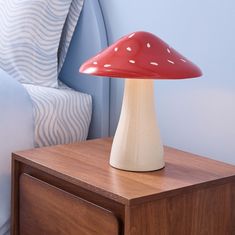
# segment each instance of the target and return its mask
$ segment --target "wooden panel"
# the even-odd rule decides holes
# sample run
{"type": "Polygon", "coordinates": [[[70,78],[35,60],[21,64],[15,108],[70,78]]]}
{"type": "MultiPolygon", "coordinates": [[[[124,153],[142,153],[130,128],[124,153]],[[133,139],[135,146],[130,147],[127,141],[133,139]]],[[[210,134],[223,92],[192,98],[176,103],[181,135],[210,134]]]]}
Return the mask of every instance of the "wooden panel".
{"type": "Polygon", "coordinates": [[[34,177],[42,181],[52,185],[65,191],[78,197],[83,198],[92,203],[97,205],[110,211],[114,211],[115,212],[115,216],[120,220],[122,220],[124,216],[125,206],[109,198],[105,198],[98,194],[98,190],[95,192],[90,191],[81,187],[79,187],[71,183],[58,178],[52,175],[50,175],[44,172],[21,163],[20,172],[22,173],[20,174],[25,173],[34,177]]]}
{"type": "Polygon", "coordinates": [[[18,195],[19,189],[19,178],[20,164],[19,162],[12,159],[12,165],[11,188],[11,235],[17,235],[19,230],[18,216],[19,214],[19,193],[18,195]]]}
{"type": "Polygon", "coordinates": [[[232,227],[232,233],[230,234],[235,234],[235,181],[233,181],[233,183],[231,185],[232,194],[231,197],[231,210],[232,214],[231,212],[232,227]]]}
{"type": "Polygon", "coordinates": [[[64,145],[42,148],[16,153],[20,156],[15,155],[15,159],[49,174],[83,188],[126,205],[132,205],[171,196],[189,191],[193,189],[207,187],[226,183],[234,179],[235,171],[235,166],[212,160],[174,149],[165,147],[165,156],[166,166],[163,170],[152,172],[140,173],[123,171],[112,168],[108,163],[112,141],[111,139],[98,139],[70,145],[64,145]]]}
{"type": "Polygon", "coordinates": [[[230,217],[233,212],[232,203],[234,206],[234,201],[231,201],[232,190],[235,189],[231,187],[232,183],[224,185],[218,186],[203,190],[198,190],[193,192],[151,202],[138,206],[134,206],[131,210],[131,223],[127,235],[141,235],[145,234],[152,235],[196,235],[230,235],[235,234],[234,225],[235,221],[235,217],[230,217]]]}
{"type": "Polygon", "coordinates": [[[79,198],[55,187],[41,181],[26,174],[22,174],[20,177],[20,235],[40,235],[44,234],[57,235],[98,235],[119,235],[119,226],[116,217],[110,212],[104,209],[79,198]]]}

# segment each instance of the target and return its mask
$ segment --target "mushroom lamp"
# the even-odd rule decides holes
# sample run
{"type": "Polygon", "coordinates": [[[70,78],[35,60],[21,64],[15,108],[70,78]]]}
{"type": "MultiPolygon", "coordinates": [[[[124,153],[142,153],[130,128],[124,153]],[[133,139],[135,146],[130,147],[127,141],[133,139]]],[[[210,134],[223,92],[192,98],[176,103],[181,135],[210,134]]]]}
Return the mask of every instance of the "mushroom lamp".
{"type": "Polygon", "coordinates": [[[97,55],[85,62],[80,68],[80,72],[100,76],[126,78],[125,83],[124,94],[120,118],[114,138],[111,151],[110,159],[110,163],[113,167],[130,171],[151,171],[160,169],[164,167],[163,148],[157,123],[154,99],[154,79],[182,79],[198,77],[202,75],[201,71],[198,67],[156,36],[150,33],[149,32],[135,32],[123,37],[97,55]]]}

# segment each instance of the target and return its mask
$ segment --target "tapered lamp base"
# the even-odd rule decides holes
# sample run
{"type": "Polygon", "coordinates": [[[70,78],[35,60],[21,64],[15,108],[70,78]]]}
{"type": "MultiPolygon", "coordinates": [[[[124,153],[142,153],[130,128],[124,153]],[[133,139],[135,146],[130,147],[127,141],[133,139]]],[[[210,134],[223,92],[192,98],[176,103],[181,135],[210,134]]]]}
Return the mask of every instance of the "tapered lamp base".
{"type": "Polygon", "coordinates": [[[129,171],[149,171],[158,170],[164,167],[163,152],[163,148],[157,123],[154,101],[154,85],[153,80],[145,79],[126,79],[122,108],[120,118],[113,142],[110,158],[110,164],[116,168],[129,171]]]}

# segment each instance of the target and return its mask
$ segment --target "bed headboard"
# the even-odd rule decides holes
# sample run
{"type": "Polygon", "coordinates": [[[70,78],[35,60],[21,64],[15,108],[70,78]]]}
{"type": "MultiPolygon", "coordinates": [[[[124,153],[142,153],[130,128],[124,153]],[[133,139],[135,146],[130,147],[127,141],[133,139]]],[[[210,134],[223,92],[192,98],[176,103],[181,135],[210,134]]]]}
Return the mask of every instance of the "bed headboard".
{"type": "Polygon", "coordinates": [[[98,1],[90,0],[85,0],[83,9],[76,28],[63,68],[60,74],[60,80],[77,90],[92,95],[93,107],[93,111],[91,123],[88,138],[94,138],[109,136],[109,78],[95,77],[90,76],[79,73],[79,67],[83,62],[107,46],[107,39],[105,27],[101,9],[98,1]]]}

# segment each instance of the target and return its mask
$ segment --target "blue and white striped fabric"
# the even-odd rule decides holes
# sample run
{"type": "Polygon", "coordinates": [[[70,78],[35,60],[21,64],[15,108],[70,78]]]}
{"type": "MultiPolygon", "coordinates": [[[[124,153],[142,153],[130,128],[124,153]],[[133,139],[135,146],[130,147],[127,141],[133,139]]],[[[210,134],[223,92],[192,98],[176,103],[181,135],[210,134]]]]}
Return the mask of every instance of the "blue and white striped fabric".
{"type": "Polygon", "coordinates": [[[92,108],[92,101],[91,96],[83,93],[78,92],[68,88],[62,88],[58,89],[54,88],[50,88],[28,84],[23,84],[27,90],[32,100],[35,123],[35,147],[39,147],[60,144],[64,144],[71,143],[79,141],[86,140],[88,133],[91,118],[92,108]]]}
{"type": "Polygon", "coordinates": [[[61,36],[62,30],[70,8],[72,0],[0,0],[0,67],[22,83],[35,84],[50,87],[57,87],[58,69],[58,49],[61,36]]]}
{"type": "Polygon", "coordinates": [[[80,15],[81,13],[84,2],[84,0],[73,0],[71,4],[67,18],[62,32],[61,40],[58,52],[58,59],[59,57],[58,66],[58,72],[60,72],[65,60],[70,43],[76,26],[80,15]]]}

